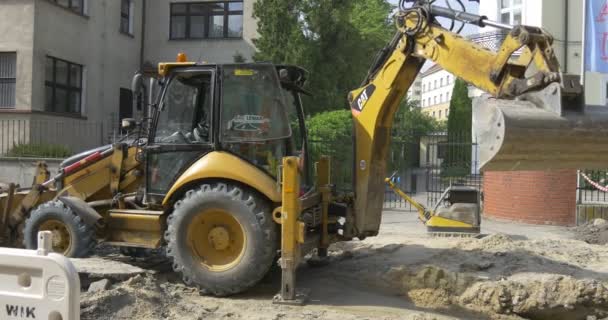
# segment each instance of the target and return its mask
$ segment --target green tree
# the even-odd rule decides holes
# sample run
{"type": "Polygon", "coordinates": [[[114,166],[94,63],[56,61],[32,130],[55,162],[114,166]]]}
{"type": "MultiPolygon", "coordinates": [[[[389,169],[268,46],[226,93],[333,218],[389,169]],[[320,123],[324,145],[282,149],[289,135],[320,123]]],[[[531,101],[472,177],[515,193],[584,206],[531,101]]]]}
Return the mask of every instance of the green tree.
{"type": "Polygon", "coordinates": [[[422,112],[421,108],[418,107],[415,102],[405,99],[401,104],[397,113],[396,113],[393,127],[397,132],[404,133],[404,138],[397,134],[396,139],[405,139],[406,133],[408,133],[410,137],[413,136],[425,135],[432,132],[443,131],[445,130],[445,126],[444,122],[439,121],[429,115],[422,112]]]}
{"type": "Polygon", "coordinates": [[[399,110],[395,115],[391,145],[391,151],[388,161],[388,168],[392,171],[415,167],[419,165],[419,160],[420,138],[434,132],[441,132],[445,131],[445,126],[443,122],[438,121],[429,115],[423,113],[419,107],[412,101],[406,99],[402,102],[399,110]]]}
{"type": "Polygon", "coordinates": [[[365,75],[375,53],[388,42],[394,29],[388,18],[392,7],[386,0],[258,0],[254,6],[254,15],[258,20],[258,31],[261,36],[253,41],[258,51],[253,60],[300,65],[309,71],[308,90],[315,94],[311,97],[304,97],[304,102],[307,110],[312,113],[338,109],[344,109],[348,107],[346,99],[348,92],[358,87],[365,75]]]}
{"type": "Polygon", "coordinates": [[[472,121],[472,101],[468,95],[468,87],[465,81],[461,79],[457,79],[455,83],[450,104],[447,128],[448,132],[448,145],[443,165],[444,167],[444,174],[447,176],[456,176],[469,175],[471,163],[472,121]]]}
{"type": "Polygon", "coordinates": [[[351,188],[352,182],[352,166],[353,162],[352,157],[353,150],[352,139],[352,116],[350,110],[337,110],[318,113],[307,120],[307,126],[309,137],[309,143],[311,151],[311,159],[313,162],[318,161],[321,155],[326,155],[331,157],[332,161],[332,181],[342,190],[351,188]]]}

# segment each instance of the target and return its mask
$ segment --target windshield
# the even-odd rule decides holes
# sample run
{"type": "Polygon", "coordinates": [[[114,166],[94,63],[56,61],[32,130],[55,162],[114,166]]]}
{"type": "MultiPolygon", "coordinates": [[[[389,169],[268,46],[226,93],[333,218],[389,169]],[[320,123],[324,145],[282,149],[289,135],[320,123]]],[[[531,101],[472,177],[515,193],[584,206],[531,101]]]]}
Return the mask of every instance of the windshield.
{"type": "Polygon", "coordinates": [[[286,99],[280,85],[276,69],[271,65],[241,65],[239,66],[225,66],[223,76],[223,85],[221,123],[221,134],[223,142],[237,142],[273,140],[286,138],[290,136],[291,132],[286,112],[286,99]]]}
{"type": "Polygon", "coordinates": [[[210,142],[210,128],[212,97],[211,90],[211,72],[185,72],[180,74],[176,74],[170,81],[166,89],[161,102],[161,108],[158,120],[155,142],[160,143],[189,144],[206,143],[210,142]]]}

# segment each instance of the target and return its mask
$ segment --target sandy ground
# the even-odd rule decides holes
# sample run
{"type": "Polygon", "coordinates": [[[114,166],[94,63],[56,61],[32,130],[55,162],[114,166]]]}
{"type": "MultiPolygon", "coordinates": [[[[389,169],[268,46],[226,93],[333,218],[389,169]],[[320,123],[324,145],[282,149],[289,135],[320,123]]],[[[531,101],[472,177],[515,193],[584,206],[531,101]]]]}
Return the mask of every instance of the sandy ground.
{"type": "Polygon", "coordinates": [[[313,268],[303,265],[298,272],[298,286],[309,290],[310,302],[302,307],[273,305],[270,298],[279,290],[280,272],[278,267],[250,292],[229,298],[218,298],[203,296],[183,285],[162,259],[155,263],[110,255],[104,259],[122,260],[137,265],[147,265],[146,272],[126,280],[117,278],[110,289],[93,293],[83,292],[81,299],[81,319],[421,319],[601,319],[608,316],[608,246],[584,242],[586,236],[605,229],[594,227],[571,229],[547,226],[531,226],[484,220],[482,232],[489,235],[480,239],[429,238],[424,228],[411,213],[385,212],[380,236],[366,240],[334,245],[331,250],[331,262],[327,267],[313,268]]]}

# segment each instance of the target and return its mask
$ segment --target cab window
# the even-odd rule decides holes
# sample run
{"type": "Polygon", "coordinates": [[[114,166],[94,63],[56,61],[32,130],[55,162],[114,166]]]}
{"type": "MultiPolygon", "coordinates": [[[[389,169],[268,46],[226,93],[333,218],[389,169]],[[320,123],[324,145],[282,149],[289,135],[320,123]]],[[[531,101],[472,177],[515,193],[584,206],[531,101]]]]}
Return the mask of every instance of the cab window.
{"type": "Polygon", "coordinates": [[[212,98],[212,74],[209,72],[185,72],[174,75],[168,84],[164,95],[161,102],[161,111],[158,118],[157,129],[154,142],[162,144],[194,144],[209,143],[211,136],[210,130],[212,98]]]}
{"type": "Polygon", "coordinates": [[[275,67],[271,65],[257,65],[255,66],[228,66],[224,68],[221,122],[221,134],[223,142],[261,141],[285,138],[291,135],[290,128],[286,113],[286,99],[280,85],[275,67]]]}
{"type": "Polygon", "coordinates": [[[287,104],[284,92],[280,85],[276,68],[272,65],[257,64],[251,65],[225,66],[223,72],[222,104],[220,122],[220,137],[223,148],[238,156],[263,169],[276,178],[281,158],[293,154],[290,123],[287,114],[287,104]]]}

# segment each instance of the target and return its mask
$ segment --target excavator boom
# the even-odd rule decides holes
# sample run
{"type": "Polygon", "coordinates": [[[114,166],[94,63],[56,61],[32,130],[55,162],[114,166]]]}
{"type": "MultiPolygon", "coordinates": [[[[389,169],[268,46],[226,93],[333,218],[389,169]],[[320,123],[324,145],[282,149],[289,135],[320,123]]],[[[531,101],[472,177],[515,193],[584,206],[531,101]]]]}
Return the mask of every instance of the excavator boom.
{"type": "Polygon", "coordinates": [[[384,198],[384,181],[393,117],[400,103],[425,61],[430,60],[472,85],[489,93],[475,102],[473,126],[481,151],[481,170],[527,170],[561,168],[590,168],[605,167],[600,160],[608,154],[608,113],[600,109],[585,108],[583,101],[583,90],[577,77],[562,74],[552,46],[553,37],[541,28],[525,26],[510,26],[489,22],[485,18],[432,5],[427,1],[419,0],[410,8],[396,14],[397,33],[390,44],[378,56],[361,88],[352,91],[349,96],[353,116],[356,144],[354,187],[355,192],[354,219],[351,235],[361,237],[377,235],[384,198]],[[499,50],[492,52],[442,27],[435,19],[440,16],[463,20],[480,26],[491,25],[510,30],[499,50]]]}

